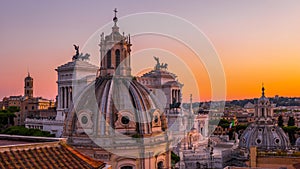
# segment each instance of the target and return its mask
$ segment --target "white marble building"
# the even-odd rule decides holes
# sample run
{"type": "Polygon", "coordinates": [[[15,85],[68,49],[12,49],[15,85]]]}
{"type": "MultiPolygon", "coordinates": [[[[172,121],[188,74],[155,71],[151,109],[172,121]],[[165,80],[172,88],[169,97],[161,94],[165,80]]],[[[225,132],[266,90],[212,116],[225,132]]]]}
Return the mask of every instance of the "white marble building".
{"type": "Polygon", "coordinates": [[[57,106],[56,111],[57,111],[55,119],[43,118],[38,119],[26,118],[25,123],[27,128],[35,128],[50,132],[51,134],[55,134],[56,137],[62,137],[62,135],[65,119],[66,114],[70,112],[73,108],[73,100],[77,97],[74,94],[74,87],[78,91],[95,80],[99,68],[89,63],[87,60],[82,58],[88,56],[88,55],[79,54],[78,49],[73,57],[72,61],[67,63],[60,66],[56,69],[58,78],[57,82],[58,88],[57,106]]]}

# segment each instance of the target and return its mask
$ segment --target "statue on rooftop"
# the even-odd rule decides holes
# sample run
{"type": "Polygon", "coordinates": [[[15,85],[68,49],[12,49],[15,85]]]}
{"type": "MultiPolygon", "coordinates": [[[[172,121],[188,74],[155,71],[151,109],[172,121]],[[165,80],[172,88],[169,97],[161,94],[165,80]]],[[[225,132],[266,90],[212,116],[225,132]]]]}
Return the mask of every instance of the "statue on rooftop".
{"type": "Polygon", "coordinates": [[[153,56],[156,62],[157,62],[155,68],[155,70],[167,69],[168,65],[167,63],[160,63],[159,58],[154,56],[153,56]]]}
{"type": "Polygon", "coordinates": [[[83,53],[79,53],[79,45],[74,45],[76,44],[73,45],[76,52],[76,53],[72,58],[73,61],[78,60],[80,60],[81,58],[82,61],[87,60],[89,60],[90,54],[86,53],[84,56],[83,53]]]}
{"type": "Polygon", "coordinates": [[[77,60],[79,56],[79,45],[77,45],[73,44],[74,48],[76,52],[77,53],[73,56],[72,60],[77,60]]]}
{"type": "Polygon", "coordinates": [[[79,55],[79,45],[74,45],[76,44],[73,45],[76,51],[76,55],[79,55]]]}
{"type": "Polygon", "coordinates": [[[167,63],[162,63],[160,66],[160,68],[165,69],[167,69],[168,65],[167,63]]]}

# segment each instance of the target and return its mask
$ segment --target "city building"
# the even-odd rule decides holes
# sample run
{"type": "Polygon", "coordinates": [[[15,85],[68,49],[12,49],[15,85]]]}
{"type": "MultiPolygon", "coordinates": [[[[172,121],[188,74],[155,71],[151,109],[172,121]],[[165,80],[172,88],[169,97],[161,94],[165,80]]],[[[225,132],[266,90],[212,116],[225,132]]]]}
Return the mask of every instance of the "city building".
{"type": "Polygon", "coordinates": [[[288,137],[285,133],[281,127],[277,126],[273,118],[273,111],[274,105],[270,102],[268,98],[265,97],[265,89],[266,88],[262,87],[262,96],[258,100],[255,106],[255,111],[254,115],[255,119],[255,122],[248,126],[241,136],[240,138],[239,147],[243,149],[249,153],[250,147],[255,146],[260,149],[271,150],[286,150],[289,148],[290,144],[288,137]]]}
{"type": "Polygon", "coordinates": [[[283,152],[279,151],[275,152],[270,152],[258,150],[258,148],[256,147],[251,147],[250,150],[250,158],[247,164],[248,164],[249,168],[255,168],[262,169],[269,168],[292,169],[296,169],[300,168],[300,157],[299,152],[295,151],[283,152]]]}
{"type": "Polygon", "coordinates": [[[3,101],[0,101],[0,110],[7,110],[9,106],[10,107],[15,107],[19,108],[21,107],[22,97],[23,99],[22,95],[18,95],[20,96],[13,96],[5,97],[1,100],[3,101]]]}
{"type": "Polygon", "coordinates": [[[109,164],[114,168],[119,169],[129,169],[146,168],[144,169],[159,168],[171,168],[171,153],[169,149],[169,141],[167,132],[165,132],[167,125],[167,121],[164,115],[164,110],[160,110],[159,102],[152,96],[147,88],[141,84],[131,76],[130,56],[131,52],[131,47],[130,36],[121,35],[117,24],[118,20],[115,9],[114,23],[111,33],[104,37],[104,33],[101,34],[100,44],[101,64],[99,75],[92,84],[83,88],[74,99],[74,111],[68,112],[66,116],[64,131],[64,136],[68,138],[67,143],[81,152],[93,158],[101,160],[109,164]]]}
{"type": "MultiPolygon", "coordinates": [[[[41,98],[34,98],[30,97],[24,102],[30,102],[24,105],[26,105],[25,110],[33,108],[31,112],[27,113],[27,117],[25,121],[25,126],[28,128],[37,128],[45,131],[49,131],[51,134],[55,134],[56,137],[62,137],[64,124],[65,120],[65,115],[73,109],[73,101],[74,93],[79,90],[83,87],[91,83],[95,78],[97,73],[98,67],[93,65],[88,62],[88,54],[84,55],[79,53],[79,47],[78,47],[75,54],[70,62],[67,63],[60,66],[56,69],[57,73],[57,86],[58,90],[57,105],[55,109],[45,109],[48,105],[39,105],[39,109],[36,108],[29,103],[33,103],[37,102],[41,104],[42,103],[41,98]],[[32,99],[40,99],[40,101],[33,102],[32,99]],[[33,109],[37,112],[32,113],[33,109]]],[[[28,87],[26,89],[30,91],[28,87]]]]}
{"type": "Polygon", "coordinates": [[[26,117],[52,117],[55,112],[55,102],[52,100],[45,99],[41,97],[33,97],[33,79],[30,75],[29,72],[27,76],[24,80],[24,96],[20,95],[21,96],[14,96],[4,97],[0,105],[2,110],[6,110],[10,107],[14,107],[19,108],[19,111],[15,113],[16,117],[14,119],[14,125],[25,125],[25,121],[26,117]]]}
{"type": "Polygon", "coordinates": [[[234,149],[231,153],[231,159],[229,163],[227,168],[286,168],[291,169],[298,168],[300,163],[299,162],[300,158],[299,151],[296,147],[292,147],[288,137],[281,127],[278,126],[274,120],[274,111],[273,113],[274,104],[271,103],[269,99],[265,97],[265,89],[266,88],[262,87],[262,95],[255,104],[255,110],[254,114],[255,122],[249,125],[237,141],[238,147],[234,149]]]}

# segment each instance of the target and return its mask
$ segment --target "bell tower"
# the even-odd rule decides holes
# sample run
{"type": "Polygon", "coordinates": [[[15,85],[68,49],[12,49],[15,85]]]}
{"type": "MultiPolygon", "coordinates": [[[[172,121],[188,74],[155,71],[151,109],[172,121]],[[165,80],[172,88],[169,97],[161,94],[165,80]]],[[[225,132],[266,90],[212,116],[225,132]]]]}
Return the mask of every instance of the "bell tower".
{"type": "Polygon", "coordinates": [[[34,97],[33,96],[33,78],[31,77],[29,72],[28,71],[28,75],[24,80],[25,85],[24,88],[24,96],[28,98],[34,97]]]}
{"type": "Polygon", "coordinates": [[[99,43],[100,49],[100,68],[100,76],[110,76],[114,75],[119,76],[131,76],[130,57],[131,47],[132,45],[130,41],[130,35],[125,36],[125,33],[121,34],[120,34],[118,25],[117,24],[118,20],[117,15],[117,9],[115,9],[114,12],[114,17],[113,19],[114,25],[113,25],[111,34],[108,35],[104,37],[104,33],[101,34],[100,45],[99,43]]]}

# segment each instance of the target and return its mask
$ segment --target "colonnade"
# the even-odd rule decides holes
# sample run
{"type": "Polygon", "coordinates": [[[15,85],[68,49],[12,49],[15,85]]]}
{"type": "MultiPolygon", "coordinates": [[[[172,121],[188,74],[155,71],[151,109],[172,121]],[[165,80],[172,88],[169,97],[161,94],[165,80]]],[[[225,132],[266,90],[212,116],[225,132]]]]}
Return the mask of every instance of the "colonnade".
{"type": "Polygon", "coordinates": [[[59,102],[58,107],[59,107],[63,109],[70,108],[70,106],[72,102],[72,87],[70,86],[63,86],[65,87],[60,87],[59,90],[59,95],[58,100],[59,98],[58,104],[59,102]]]}
{"type": "Polygon", "coordinates": [[[180,102],[181,101],[181,97],[180,90],[178,89],[172,89],[172,99],[175,98],[176,100],[176,102],[180,102]]]}

